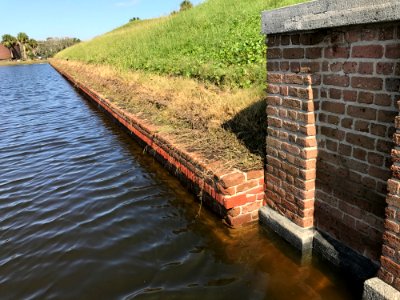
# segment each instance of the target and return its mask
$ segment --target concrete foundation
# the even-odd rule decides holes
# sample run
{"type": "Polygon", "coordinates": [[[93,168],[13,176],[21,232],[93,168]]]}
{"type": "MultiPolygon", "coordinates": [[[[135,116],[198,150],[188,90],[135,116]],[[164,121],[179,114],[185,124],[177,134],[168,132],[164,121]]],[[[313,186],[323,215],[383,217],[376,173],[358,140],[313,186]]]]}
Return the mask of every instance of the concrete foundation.
{"type": "Polygon", "coordinates": [[[260,209],[259,216],[260,222],[268,228],[275,232],[292,245],[299,250],[304,254],[311,253],[312,248],[313,244],[314,230],[312,229],[306,229],[299,226],[289,220],[272,209],[268,207],[264,207],[260,209]]]}
{"type": "Polygon", "coordinates": [[[366,300],[385,300],[389,299],[392,300],[396,300],[400,299],[400,292],[380,279],[375,277],[370,279],[365,282],[364,286],[364,290],[363,299],[366,300]]]}

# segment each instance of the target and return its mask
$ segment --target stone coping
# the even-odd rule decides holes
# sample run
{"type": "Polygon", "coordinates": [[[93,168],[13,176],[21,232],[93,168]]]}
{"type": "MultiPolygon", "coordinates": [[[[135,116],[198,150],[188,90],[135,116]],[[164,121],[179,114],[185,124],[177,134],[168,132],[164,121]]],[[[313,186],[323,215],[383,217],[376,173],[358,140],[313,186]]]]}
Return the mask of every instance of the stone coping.
{"type": "Polygon", "coordinates": [[[262,32],[265,34],[273,34],[300,31],[305,31],[351,25],[387,22],[400,20],[400,1],[396,0],[354,0],[350,1],[346,0],[319,0],[268,11],[262,12],[262,32]]]}

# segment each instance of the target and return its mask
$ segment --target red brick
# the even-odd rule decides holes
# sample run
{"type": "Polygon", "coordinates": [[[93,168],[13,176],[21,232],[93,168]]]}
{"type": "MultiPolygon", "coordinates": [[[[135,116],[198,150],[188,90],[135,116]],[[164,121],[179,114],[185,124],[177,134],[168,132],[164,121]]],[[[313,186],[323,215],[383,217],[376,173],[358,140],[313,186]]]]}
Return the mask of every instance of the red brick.
{"type": "Polygon", "coordinates": [[[349,105],[347,108],[347,113],[348,115],[353,117],[360,118],[368,120],[375,120],[376,118],[376,109],[370,108],[364,106],[360,107],[358,106],[353,106],[349,105]]]}
{"type": "Polygon", "coordinates": [[[373,93],[361,91],[362,92],[359,92],[357,101],[360,103],[371,104],[372,104],[374,99],[374,95],[373,93]]]}
{"type": "Polygon", "coordinates": [[[224,175],[220,180],[223,187],[226,188],[232,187],[241,184],[245,179],[245,177],[243,173],[231,173],[233,174],[224,175]]]}
{"type": "Polygon", "coordinates": [[[291,62],[290,65],[290,71],[294,73],[299,73],[301,69],[300,64],[301,63],[295,62],[291,62]]]}
{"type": "Polygon", "coordinates": [[[306,79],[304,75],[292,74],[285,74],[283,80],[286,83],[302,85],[306,82],[306,79]]]}
{"type": "Polygon", "coordinates": [[[267,97],[267,104],[270,105],[280,105],[281,103],[281,97],[277,96],[274,96],[270,95],[268,96],[267,97]]]}
{"type": "Polygon", "coordinates": [[[374,28],[363,28],[361,31],[361,40],[366,41],[371,41],[377,39],[377,37],[378,31],[374,28]]]}
{"type": "Polygon", "coordinates": [[[393,275],[384,269],[382,268],[380,268],[378,273],[378,277],[385,282],[391,285],[393,283],[394,279],[393,275]]]}
{"type": "Polygon", "coordinates": [[[358,148],[354,148],[353,153],[353,157],[359,160],[363,160],[364,161],[366,160],[366,156],[367,154],[365,150],[358,148]]]}
{"type": "Polygon", "coordinates": [[[334,47],[325,48],[324,55],[324,57],[329,59],[334,58],[349,58],[350,52],[350,48],[348,47],[332,46],[334,47]]]}
{"type": "Polygon", "coordinates": [[[325,136],[339,141],[343,140],[345,136],[345,132],[337,129],[338,128],[323,127],[322,125],[321,130],[321,134],[325,136]]]}
{"type": "Polygon", "coordinates": [[[281,83],[282,81],[282,76],[283,78],[282,74],[269,72],[267,75],[267,79],[268,83],[281,83]]]}
{"type": "Polygon", "coordinates": [[[347,133],[346,137],[346,141],[353,145],[355,145],[368,149],[374,149],[375,144],[375,140],[374,139],[367,136],[361,135],[362,134],[347,133]]]}
{"type": "Polygon", "coordinates": [[[359,41],[361,35],[359,30],[355,29],[356,30],[346,30],[345,34],[345,38],[346,42],[352,43],[355,42],[359,41]]]}
{"type": "Polygon", "coordinates": [[[290,43],[290,36],[288,35],[282,35],[281,38],[281,45],[289,45],[290,43]]]}
{"type": "Polygon", "coordinates": [[[329,97],[332,99],[340,99],[342,95],[341,96],[342,92],[340,89],[335,89],[331,88],[333,89],[329,89],[329,97]]]}
{"type": "Polygon", "coordinates": [[[385,224],[384,222],[385,229],[394,233],[399,233],[400,231],[400,227],[398,223],[388,220],[385,220],[385,224]]]}
{"type": "Polygon", "coordinates": [[[279,62],[269,61],[267,63],[267,69],[269,72],[274,71],[280,71],[280,67],[278,66],[280,66],[279,62]]]}
{"type": "Polygon", "coordinates": [[[343,69],[344,73],[353,73],[357,72],[358,67],[358,63],[356,62],[345,62],[343,65],[343,69]]]}
{"type": "Polygon", "coordinates": [[[345,106],[344,103],[329,101],[324,101],[323,103],[322,101],[322,106],[321,106],[324,111],[326,111],[337,114],[344,114],[345,110],[345,106]]]}
{"type": "Polygon", "coordinates": [[[340,72],[342,69],[343,63],[339,62],[335,62],[331,64],[330,63],[330,68],[331,72],[340,72]]]}
{"type": "Polygon", "coordinates": [[[346,101],[351,101],[353,102],[357,100],[357,91],[349,90],[344,90],[343,93],[343,99],[346,101]]]}
{"type": "Polygon", "coordinates": [[[400,58],[400,44],[393,44],[391,45],[387,45],[386,48],[385,57],[388,58],[396,59],[400,58]]]}
{"type": "Polygon", "coordinates": [[[290,36],[292,45],[299,45],[300,43],[300,35],[298,34],[293,34],[291,35],[290,36]]]}
{"type": "Polygon", "coordinates": [[[384,122],[387,123],[393,124],[395,120],[395,118],[398,114],[398,112],[397,111],[393,111],[379,110],[378,113],[378,121],[384,122]]]}
{"type": "Polygon", "coordinates": [[[267,38],[267,46],[270,47],[279,46],[280,44],[280,37],[282,36],[278,35],[268,35],[267,38]]]}
{"type": "Polygon", "coordinates": [[[356,120],[354,128],[356,131],[365,132],[369,132],[369,124],[371,123],[364,121],[360,120],[356,120]]]}
{"type": "Polygon", "coordinates": [[[353,77],[351,81],[351,84],[353,88],[357,88],[369,90],[382,90],[383,84],[383,80],[380,78],[372,77],[374,78],[366,77],[353,77]]]}
{"type": "Polygon", "coordinates": [[[384,48],[382,45],[365,45],[363,46],[353,46],[352,49],[352,57],[359,58],[380,58],[383,56],[384,48]]]}
{"type": "Polygon", "coordinates": [[[224,197],[223,202],[224,207],[227,209],[228,209],[239,206],[244,205],[244,204],[256,201],[256,195],[249,196],[249,195],[244,194],[240,194],[235,196],[229,197],[224,197]]]}
{"type": "Polygon", "coordinates": [[[242,215],[240,215],[236,217],[232,217],[228,216],[228,220],[227,221],[231,226],[236,227],[244,224],[249,223],[252,221],[252,217],[250,213],[242,215]]]}
{"type": "Polygon", "coordinates": [[[258,180],[251,180],[238,185],[236,188],[236,192],[238,193],[246,191],[257,186],[258,186],[258,180]]]}
{"type": "Polygon", "coordinates": [[[305,57],[308,59],[317,59],[322,57],[322,48],[318,47],[314,47],[310,48],[306,48],[305,57]]]}
{"type": "Polygon", "coordinates": [[[229,209],[227,213],[228,215],[229,216],[233,218],[234,218],[240,215],[242,210],[241,207],[234,207],[236,208],[229,209]]]}
{"type": "Polygon", "coordinates": [[[390,40],[394,38],[394,26],[390,26],[388,27],[380,28],[378,32],[378,36],[379,40],[390,40]]]}
{"type": "Polygon", "coordinates": [[[387,128],[386,126],[378,124],[371,124],[371,133],[375,135],[384,137],[386,136],[387,128]]]}
{"type": "Polygon", "coordinates": [[[280,67],[279,69],[284,72],[288,71],[290,67],[290,66],[289,62],[285,61],[281,62],[280,63],[280,67]]]}
{"type": "Polygon", "coordinates": [[[317,32],[315,33],[309,33],[301,34],[300,37],[300,43],[303,45],[315,45],[321,43],[324,39],[326,35],[322,32],[317,32]]]}
{"type": "Polygon", "coordinates": [[[345,87],[349,86],[349,77],[346,75],[324,75],[323,78],[323,83],[327,85],[332,85],[336,86],[345,87]]]}
{"type": "Polygon", "coordinates": [[[247,174],[247,180],[262,178],[264,177],[264,170],[252,170],[254,171],[249,171],[247,174]]]}
{"type": "Polygon", "coordinates": [[[279,85],[271,84],[269,83],[267,87],[267,93],[272,94],[278,94],[280,93],[280,89],[279,85]]]}
{"type": "Polygon", "coordinates": [[[379,74],[388,75],[393,74],[394,70],[394,63],[388,63],[378,62],[377,65],[376,69],[376,73],[379,74]]]}
{"type": "Polygon", "coordinates": [[[363,74],[372,74],[373,72],[373,63],[369,62],[360,62],[359,65],[358,73],[363,74]]]}
{"type": "Polygon", "coordinates": [[[304,48],[284,48],[283,51],[283,58],[288,59],[299,59],[304,58],[304,48]]]}
{"type": "Polygon", "coordinates": [[[352,128],[353,123],[353,119],[349,118],[344,118],[343,120],[342,118],[341,125],[342,126],[345,128],[352,128]]]}
{"type": "MultiPolygon", "coordinates": [[[[305,62],[301,64],[302,69],[303,68],[308,68],[310,73],[315,73],[319,72],[321,67],[319,62],[305,62]]],[[[307,51],[307,49],[305,50],[307,51]]],[[[306,53],[307,56],[307,52],[306,53]]]]}
{"type": "Polygon", "coordinates": [[[400,277],[400,265],[387,258],[383,256],[381,258],[381,265],[383,269],[385,269],[396,277],[400,277]]]}
{"type": "Polygon", "coordinates": [[[386,78],[385,81],[386,90],[389,92],[399,92],[400,90],[400,78],[386,78]]]}
{"type": "Polygon", "coordinates": [[[390,106],[392,104],[392,100],[391,95],[387,94],[376,94],[374,103],[377,105],[386,106],[390,106]]]}
{"type": "Polygon", "coordinates": [[[282,52],[280,48],[268,48],[267,53],[267,59],[278,59],[282,57],[282,52]]]}

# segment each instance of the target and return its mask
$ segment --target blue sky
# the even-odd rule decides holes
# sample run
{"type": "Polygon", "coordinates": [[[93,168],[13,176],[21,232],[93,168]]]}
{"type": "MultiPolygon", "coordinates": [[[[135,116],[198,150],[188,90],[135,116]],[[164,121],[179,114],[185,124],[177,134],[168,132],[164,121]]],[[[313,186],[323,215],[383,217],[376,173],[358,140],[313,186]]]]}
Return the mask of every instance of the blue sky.
{"type": "MultiPolygon", "coordinates": [[[[156,17],[166,15],[174,10],[178,10],[182,0],[0,0],[0,37],[7,33],[15,35],[19,32],[25,32],[32,38],[39,40],[49,37],[75,37],[85,40],[109,31],[128,22],[131,17],[138,17],[142,19],[156,17]]],[[[204,1],[200,0],[192,0],[193,5],[204,1]]]]}

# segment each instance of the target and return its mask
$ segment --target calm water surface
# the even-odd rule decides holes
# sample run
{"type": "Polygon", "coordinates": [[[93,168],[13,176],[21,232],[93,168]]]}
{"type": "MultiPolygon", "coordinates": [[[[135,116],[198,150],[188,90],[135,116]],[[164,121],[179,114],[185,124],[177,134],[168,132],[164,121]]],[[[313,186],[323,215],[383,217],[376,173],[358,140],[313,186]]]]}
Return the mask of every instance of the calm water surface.
{"type": "Polygon", "coordinates": [[[223,226],[220,220],[205,210],[196,218],[199,206],[180,184],[147,155],[118,127],[84,99],[57,73],[48,65],[0,67],[0,299],[352,299],[359,296],[352,287],[326,267],[302,263],[296,253],[272,234],[262,231],[257,225],[238,230],[231,230],[223,226]]]}

